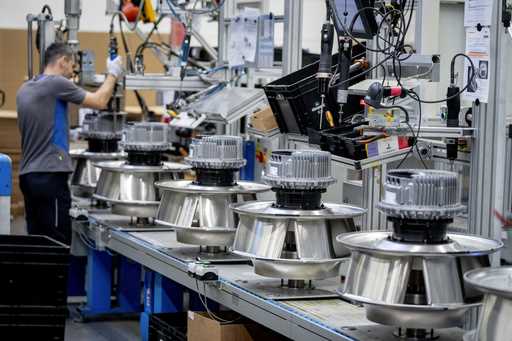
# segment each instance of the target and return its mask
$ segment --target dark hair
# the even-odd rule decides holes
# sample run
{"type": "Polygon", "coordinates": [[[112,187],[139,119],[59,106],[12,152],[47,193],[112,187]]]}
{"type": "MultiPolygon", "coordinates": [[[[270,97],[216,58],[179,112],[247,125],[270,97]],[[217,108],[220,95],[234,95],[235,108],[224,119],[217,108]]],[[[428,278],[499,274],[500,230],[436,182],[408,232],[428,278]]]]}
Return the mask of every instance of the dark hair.
{"type": "Polygon", "coordinates": [[[69,58],[72,58],[73,54],[71,47],[66,44],[58,42],[57,43],[53,43],[46,49],[45,54],[45,63],[44,65],[45,67],[53,63],[60,58],[60,57],[65,56],[69,58]]]}

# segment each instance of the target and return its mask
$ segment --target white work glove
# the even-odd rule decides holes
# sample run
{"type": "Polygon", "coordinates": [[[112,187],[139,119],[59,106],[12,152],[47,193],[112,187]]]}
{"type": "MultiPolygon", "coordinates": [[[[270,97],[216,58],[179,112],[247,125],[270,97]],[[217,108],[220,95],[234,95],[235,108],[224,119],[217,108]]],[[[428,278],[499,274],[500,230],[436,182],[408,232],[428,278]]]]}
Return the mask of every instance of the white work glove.
{"type": "Polygon", "coordinates": [[[122,60],[120,56],[117,56],[116,58],[112,60],[109,58],[107,58],[107,70],[108,74],[112,75],[117,78],[123,77],[122,76],[124,72],[124,68],[122,60]]]}

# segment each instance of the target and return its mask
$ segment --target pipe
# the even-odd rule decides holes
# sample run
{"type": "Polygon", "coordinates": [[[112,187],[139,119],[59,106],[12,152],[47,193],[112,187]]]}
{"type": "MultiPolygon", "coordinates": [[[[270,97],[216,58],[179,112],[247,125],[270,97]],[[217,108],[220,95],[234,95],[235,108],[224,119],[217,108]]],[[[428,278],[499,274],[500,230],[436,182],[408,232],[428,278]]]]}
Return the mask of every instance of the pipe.
{"type": "Polygon", "coordinates": [[[33,48],[32,43],[33,39],[32,37],[33,33],[32,26],[33,17],[30,13],[26,18],[27,22],[27,65],[28,77],[30,80],[33,76],[33,48]]]}

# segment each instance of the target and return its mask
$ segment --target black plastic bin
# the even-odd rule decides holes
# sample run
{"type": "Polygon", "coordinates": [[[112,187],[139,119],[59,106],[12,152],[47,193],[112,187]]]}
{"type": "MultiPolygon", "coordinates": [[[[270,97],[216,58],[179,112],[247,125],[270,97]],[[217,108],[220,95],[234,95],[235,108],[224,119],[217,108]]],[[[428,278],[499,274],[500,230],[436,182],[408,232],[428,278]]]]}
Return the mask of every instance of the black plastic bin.
{"type": "Polygon", "coordinates": [[[64,339],[65,323],[67,315],[67,281],[70,256],[68,247],[63,244],[45,236],[32,236],[0,235],[0,335],[7,340],[49,340],[56,341],[64,339]]]}
{"type": "Polygon", "coordinates": [[[0,335],[2,340],[26,340],[57,341],[64,340],[65,330],[65,323],[67,315],[67,307],[31,307],[25,306],[15,307],[11,306],[7,307],[0,307],[0,335]]]}
{"type": "Polygon", "coordinates": [[[69,262],[69,247],[45,236],[32,236],[0,235],[0,292],[0,306],[12,305],[19,306],[61,306],[66,305],[67,293],[67,282],[69,262]]]}
{"type": "Polygon", "coordinates": [[[316,134],[320,135],[319,144],[321,149],[329,152],[334,155],[349,158],[353,160],[361,160],[367,158],[367,154],[365,145],[358,142],[362,137],[359,133],[355,132],[355,128],[359,126],[368,123],[366,122],[363,122],[322,131],[316,134]]]}
{"type": "MultiPolygon", "coordinates": [[[[317,61],[274,81],[264,86],[264,90],[279,127],[281,133],[290,133],[308,135],[308,129],[319,130],[328,129],[329,125],[324,115],[321,129],[320,128],[320,107],[321,101],[318,89],[318,81],[316,77],[319,63],[317,61]]],[[[361,111],[360,101],[362,96],[349,95],[347,103],[342,108],[343,115],[340,119],[336,87],[331,87],[325,101],[326,109],[330,111],[336,128],[340,123],[350,121],[351,117],[361,111]]],[[[356,71],[350,75],[352,79],[348,85],[357,83],[365,79],[366,74],[361,71],[356,71]]],[[[363,57],[365,50],[365,46],[355,45],[352,51],[353,56],[363,57]]],[[[336,71],[338,60],[338,53],[332,55],[332,74],[336,71]]]]}
{"type": "MultiPolygon", "coordinates": [[[[316,77],[319,62],[315,62],[270,83],[263,87],[264,90],[281,132],[307,135],[307,128],[313,128],[319,131],[320,125],[320,94],[318,90],[318,80],[316,77]]],[[[336,102],[331,99],[336,99],[335,92],[334,87],[324,103],[333,115],[334,122],[339,122],[339,117],[336,108],[336,102]]],[[[322,124],[323,129],[329,127],[325,117],[322,124]]],[[[333,59],[333,71],[334,73],[337,55],[333,59]]]]}
{"type": "Polygon", "coordinates": [[[149,334],[148,341],[187,341],[187,312],[180,312],[177,313],[151,314],[149,324],[149,334]]]}

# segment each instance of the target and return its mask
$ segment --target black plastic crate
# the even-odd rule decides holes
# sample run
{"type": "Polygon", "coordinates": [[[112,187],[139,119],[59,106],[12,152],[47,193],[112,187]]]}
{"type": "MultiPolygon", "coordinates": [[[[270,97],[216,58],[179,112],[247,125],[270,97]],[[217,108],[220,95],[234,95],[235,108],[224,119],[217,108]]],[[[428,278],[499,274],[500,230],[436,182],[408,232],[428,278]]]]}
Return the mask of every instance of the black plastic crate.
{"type": "Polygon", "coordinates": [[[149,330],[149,341],[187,341],[187,312],[181,312],[179,313],[152,314],[150,315],[149,330]]]}
{"type": "Polygon", "coordinates": [[[58,307],[66,304],[67,292],[67,282],[69,263],[69,247],[45,236],[30,236],[0,235],[0,292],[0,306],[49,306],[58,307]]]}
{"type": "MultiPolygon", "coordinates": [[[[264,86],[264,90],[281,132],[284,133],[292,133],[306,135],[308,128],[320,129],[320,94],[318,90],[318,80],[316,76],[318,69],[319,62],[315,62],[270,83],[264,86]]],[[[335,89],[333,88],[330,93],[325,102],[326,107],[333,115],[334,122],[339,122],[339,115],[337,114],[335,98],[335,89]]],[[[322,126],[324,128],[329,127],[328,123],[324,115],[322,126]]],[[[333,59],[333,73],[337,60],[337,55],[333,59]]]]}
{"type": "MultiPolygon", "coordinates": [[[[321,101],[316,74],[318,70],[318,56],[315,62],[270,83],[263,87],[281,132],[308,135],[308,129],[321,130],[328,129],[329,125],[324,115],[321,129],[320,128],[320,105],[321,101]]],[[[349,122],[353,115],[360,113],[362,109],[360,103],[362,96],[348,95],[348,102],[342,106],[342,117],[340,117],[339,105],[336,100],[337,96],[337,88],[332,86],[325,100],[326,110],[330,111],[333,116],[335,127],[344,122],[349,122]]],[[[351,76],[350,86],[365,79],[366,75],[363,71],[355,71],[351,76]]],[[[352,49],[352,55],[360,58],[365,55],[365,46],[355,45],[352,49]]],[[[332,72],[335,72],[338,61],[338,53],[332,55],[332,72]]]]}
{"type": "Polygon", "coordinates": [[[329,151],[331,154],[356,160],[361,160],[367,158],[367,152],[364,144],[359,143],[358,141],[364,138],[360,134],[354,131],[355,128],[359,126],[368,123],[366,122],[359,123],[342,127],[325,130],[319,133],[320,136],[319,143],[322,150],[329,151]]]}
{"type": "Polygon", "coordinates": [[[10,340],[38,340],[45,341],[50,340],[55,341],[64,340],[65,328],[65,323],[67,315],[67,307],[61,307],[0,307],[0,331],[1,339],[10,340]]]}
{"type": "Polygon", "coordinates": [[[41,341],[63,341],[65,332],[64,330],[64,326],[54,326],[50,325],[46,326],[27,326],[21,325],[19,326],[14,326],[6,327],[0,326],[0,330],[1,340],[11,341],[9,340],[24,341],[34,340],[41,341]]]}

